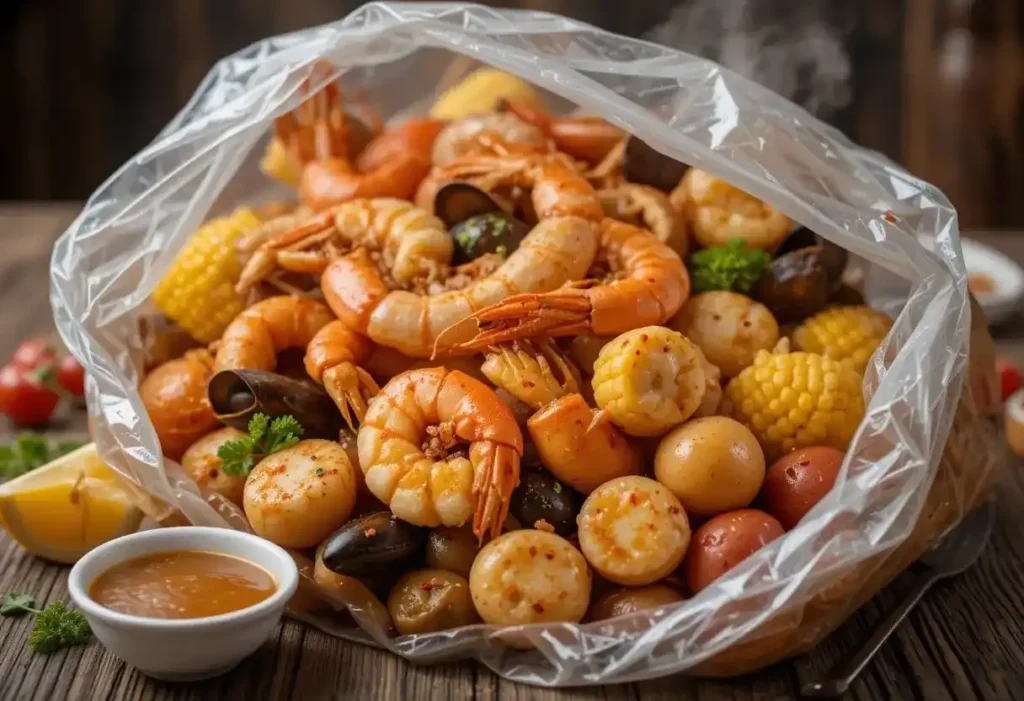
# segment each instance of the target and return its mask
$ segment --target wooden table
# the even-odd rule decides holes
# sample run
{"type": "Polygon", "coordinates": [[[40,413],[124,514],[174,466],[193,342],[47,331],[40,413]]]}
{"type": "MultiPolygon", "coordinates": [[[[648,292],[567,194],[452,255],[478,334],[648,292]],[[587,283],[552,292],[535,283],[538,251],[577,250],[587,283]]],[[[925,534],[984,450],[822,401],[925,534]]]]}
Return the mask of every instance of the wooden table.
{"type": "MultiPolygon", "coordinates": [[[[793,699],[799,687],[850,654],[866,637],[908,584],[906,575],[873,600],[811,655],[736,680],[706,681],[676,677],[637,684],[559,691],[532,688],[501,680],[481,666],[469,663],[430,667],[415,666],[385,652],[335,639],[287,620],[268,643],[236,669],[221,678],[197,684],[169,685],[147,679],[109,654],[97,642],[44,656],[31,653],[26,645],[31,622],[26,618],[0,618],[0,699],[221,699],[258,700],[473,698],[528,699],[694,700],[793,699]]],[[[1014,463],[998,491],[998,520],[990,546],[975,567],[957,580],[938,586],[910,616],[847,695],[852,699],[1004,700],[1024,697],[1024,593],[1024,466],[1014,463]]],[[[19,339],[50,330],[47,268],[51,244],[74,216],[78,205],[0,206],[0,314],[5,332],[0,337],[0,356],[6,359],[19,339]]],[[[34,593],[41,602],[67,600],[67,568],[47,564],[29,555],[0,534],[0,592],[14,589],[34,593]]],[[[1003,233],[978,236],[1024,262],[1024,234],[1003,233]]],[[[1024,366],[1024,332],[1012,339],[1005,328],[997,331],[1001,348],[1024,366]]],[[[1021,318],[1009,325],[1021,328],[1021,318]]]]}

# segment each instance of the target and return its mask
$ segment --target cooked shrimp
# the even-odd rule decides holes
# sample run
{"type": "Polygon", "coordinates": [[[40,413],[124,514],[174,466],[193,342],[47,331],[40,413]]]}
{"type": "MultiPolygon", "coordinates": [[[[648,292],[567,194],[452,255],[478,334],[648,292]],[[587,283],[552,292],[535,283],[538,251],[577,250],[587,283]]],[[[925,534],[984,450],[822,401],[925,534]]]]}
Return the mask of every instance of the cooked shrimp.
{"type": "Polygon", "coordinates": [[[383,198],[356,199],[331,208],[278,233],[262,243],[249,260],[241,274],[235,289],[244,293],[263,280],[278,266],[290,271],[316,274],[324,272],[331,260],[354,248],[363,248],[380,255],[388,265],[388,273],[399,285],[406,285],[418,278],[427,278],[446,268],[451,259],[454,244],[441,220],[404,200],[383,198]]]}
{"type": "Polygon", "coordinates": [[[551,340],[542,338],[535,341],[525,340],[494,346],[488,350],[481,368],[486,377],[496,386],[503,389],[535,411],[565,395],[579,392],[580,379],[578,371],[571,362],[551,340]]]}
{"type": "Polygon", "coordinates": [[[523,445],[522,435],[513,415],[490,388],[460,372],[440,367],[409,371],[392,379],[371,401],[357,438],[359,460],[368,488],[400,518],[420,526],[459,526],[472,519],[474,532],[481,540],[486,532],[497,537],[507,515],[509,498],[518,481],[523,445]],[[469,443],[468,450],[455,450],[460,443],[469,443]]]}
{"type": "Polygon", "coordinates": [[[649,232],[612,219],[604,219],[600,226],[601,250],[614,278],[603,285],[588,281],[543,294],[533,293],[512,296],[472,315],[481,328],[471,341],[454,344],[459,351],[479,351],[498,343],[535,336],[614,335],[641,326],[662,324],[677,312],[689,295],[689,277],[683,262],[675,252],[649,232]]]}
{"type": "Polygon", "coordinates": [[[245,309],[229,324],[220,341],[214,364],[216,371],[241,368],[271,371],[275,368],[277,353],[289,348],[305,348],[319,331],[335,318],[329,307],[318,301],[292,296],[277,296],[265,299],[245,309]]]}
{"type": "Polygon", "coordinates": [[[321,92],[313,96],[291,115],[286,115],[275,121],[275,134],[287,147],[294,169],[301,172],[299,184],[299,198],[304,204],[318,211],[349,200],[364,197],[411,197],[420,181],[429,172],[432,143],[442,125],[435,120],[421,119],[387,130],[369,145],[357,164],[353,166],[349,145],[349,127],[337,87],[330,84],[321,92]],[[363,165],[367,170],[360,170],[356,165],[363,165]]]}
{"type": "Polygon", "coordinates": [[[686,219],[671,203],[666,194],[650,186],[628,183],[624,183],[615,187],[599,190],[598,194],[606,216],[650,230],[657,238],[678,253],[681,257],[685,257],[688,247],[686,219]]]}
{"type": "Polygon", "coordinates": [[[436,184],[458,180],[465,180],[488,192],[500,187],[519,187],[531,190],[531,202],[538,219],[565,216],[577,216],[596,222],[604,216],[602,206],[592,186],[564,154],[511,153],[466,155],[436,169],[427,177],[430,182],[436,184]]]}
{"type": "Polygon", "coordinates": [[[760,200],[742,191],[723,180],[695,168],[690,168],[670,197],[673,202],[681,203],[682,210],[688,218],[696,239],[703,247],[723,246],[736,237],[743,240],[750,246],[773,251],[792,230],[792,221],[786,215],[760,200]]]}
{"type": "Polygon", "coordinates": [[[310,377],[323,385],[328,394],[334,401],[348,426],[355,431],[356,423],[363,421],[369,400],[379,392],[379,387],[370,374],[362,367],[373,351],[374,345],[369,339],[351,330],[343,322],[335,320],[329,323],[319,330],[307,346],[305,357],[305,368],[310,377]]]}
{"type": "Polygon", "coordinates": [[[486,134],[497,138],[508,144],[513,144],[543,150],[547,144],[547,138],[542,130],[509,113],[491,113],[482,115],[472,116],[450,123],[442,129],[433,144],[433,162],[435,166],[443,166],[458,158],[481,150],[484,145],[480,137],[486,134]]]}
{"type": "Polygon", "coordinates": [[[594,116],[568,117],[557,117],[536,108],[523,101],[506,101],[505,105],[511,113],[524,122],[533,125],[552,138],[558,150],[595,165],[605,158],[611,150],[623,141],[625,134],[621,129],[612,125],[602,118],[594,116]]]}
{"type": "Polygon", "coordinates": [[[511,294],[554,290],[565,283],[582,277],[594,259],[598,242],[596,227],[579,217],[559,217],[539,223],[496,271],[459,290],[433,294],[424,294],[403,290],[389,290],[378,269],[367,256],[349,255],[334,261],[321,277],[321,289],[327,302],[338,317],[354,330],[365,334],[378,344],[396,349],[408,356],[428,359],[437,353],[448,353],[453,345],[470,339],[474,330],[468,326],[461,332],[449,333],[447,344],[437,344],[440,334],[455,323],[511,294]]]}

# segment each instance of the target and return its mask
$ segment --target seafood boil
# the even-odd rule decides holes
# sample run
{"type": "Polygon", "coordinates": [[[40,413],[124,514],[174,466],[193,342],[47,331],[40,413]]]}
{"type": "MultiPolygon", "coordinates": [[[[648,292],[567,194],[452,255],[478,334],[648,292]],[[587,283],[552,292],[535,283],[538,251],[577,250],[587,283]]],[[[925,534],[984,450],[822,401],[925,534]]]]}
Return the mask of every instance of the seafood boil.
{"type": "Polygon", "coordinates": [[[866,306],[846,280],[846,252],[790,220],[785,214],[710,173],[676,162],[599,117],[555,114],[539,98],[487,99],[462,110],[452,104],[387,124],[336,82],[313,92],[309,82],[302,106],[276,120],[263,166],[266,174],[292,186],[293,201],[262,208],[242,207],[199,228],[154,293],[154,303],[171,327],[194,337],[197,346],[149,370],[139,392],[167,459],[181,462],[203,495],[245,519],[253,532],[306,558],[324,600],[306,606],[343,607],[348,597],[368,598],[393,635],[423,635],[481,622],[499,625],[606,620],[641,609],[664,608],[695,595],[757,550],[795,527],[834,484],[845,452],[865,413],[862,381],[893,320],[866,306]]]}

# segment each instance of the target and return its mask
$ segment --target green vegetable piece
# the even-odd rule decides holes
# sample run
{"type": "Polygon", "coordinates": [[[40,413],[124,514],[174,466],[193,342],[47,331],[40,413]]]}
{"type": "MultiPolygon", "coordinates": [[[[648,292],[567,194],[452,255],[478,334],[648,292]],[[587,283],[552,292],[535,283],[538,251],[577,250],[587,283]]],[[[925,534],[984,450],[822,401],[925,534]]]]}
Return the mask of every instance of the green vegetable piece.
{"type": "Polygon", "coordinates": [[[697,252],[691,257],[691,278],[694,291],[699,292],[718,290],[746,292],[761,278],[771,261],[771,256],[763,250],[749,248],[744,240],[736,238],[729,241],[725,246],[708,248],[697,252]]]}
{"type": "Polygon", "coordinates": [[[31,595],[12,591],[5,594],[0,602],[0,615],[5,616],[17,616],[32,612],[36,612],[34,597],[31,595]]]}
{"type": "Polygon", "coordinates": [[[295,445],[303,433],[303,429],[295,417],[290,415],[279,416],[272,421],[265,414],[257,413],[250,420],[248,425],[249,435],[238,439],[226,442],[219,447],[217,454],[222,461],[221,470],[227,474],[234,476],[247,476],[258,462],[270,454],[295,445]]]}
{"type": "Polygon", "coordinates": [[[50,452],[46,438],[33,432],[25,432],[17,435],[14,442],[14,449],[28,470],[44,465],[50,460],[50,452]]]}
{"type": "Polygon", "coordinates": [[[85,617],[80,611],[69,610],[63,602],[55,602],[38,613],[33,629],[30,634],[29,639],[30,646],[34,651],[46,654],[53,652],[62,647],[86,643],[91,635],[91,630],[85,617]]]}

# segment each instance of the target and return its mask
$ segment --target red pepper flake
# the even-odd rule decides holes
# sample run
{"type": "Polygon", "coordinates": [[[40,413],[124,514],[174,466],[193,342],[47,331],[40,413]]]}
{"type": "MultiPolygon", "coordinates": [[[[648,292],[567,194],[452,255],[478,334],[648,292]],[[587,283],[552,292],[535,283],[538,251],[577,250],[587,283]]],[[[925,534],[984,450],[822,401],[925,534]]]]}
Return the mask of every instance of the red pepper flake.
{"type": "Polygon", "coordinates": [[[669,510],[670,514],[674,515],[678,515],[680,513],[681,509],[678,507],[674,506],[670,506],[669,510]]]}
{"type": "Polygon", "coordinates": [[[533,610],[537,613],[540,614],[544,613],[544,606],[539,602],[537,602],[532,605],[533,610]]]}
{"type": "Polygon", "coordinates": [[[549,560],[553,560],[555,557],[554,553],[549,552],[545,554],[546,559],[549,560]]]}
{"type": "Polygon", "coordinates": [[[425,591],[430,591],[438,586],[433,582],[429,582],[424,582],[420,583],[419,587],[425,591]]]}
{"type": "Polygon", "coordinates": [[[372,528],[365,529],[364,532],[364,536],[368,538],[370,538],[374,537],[377,533],[376,529],[371,527],[372,528]]]}
{"type": "Polygon", "coordinates": [[[523,387],[528,388],[533,388],[535,385],[534,381],[524,380],[522,383],[523,387]]]}
{"type": "Polygon", "coordinates": [[[536,546],[530,546],[528,551],[530,556],[532,557],[536,557],[538,551],[537,550],[536,546]]]}
{"type": "Polygon", "coordinates": [[[634,506],[636,506],[638,503],[637,497],[635,492],[631,492],[629,495],[628,499],[630,504],[634,506]]]}
{"type": "Polygon", "coordinates": [[[641,334],[641,341],[645,343],[649,341],[649,335],[645,333],[646,334],[641,334]]]}
{"type": "Polygon", "coordinates": [[[667,353],[668,353],[670,349],[669,344],[668,346],[667,344],[663,347],[662,352],[667,353]]]}
{"type": "Polygon", "coordinates": [[[883,218],[888,222],[892,223],[896,223],[898,220],[894,213],[890,210],[888,210],[883,214],[883,218]]]}
{"type": "Polygon", "coordinates": [[[635,351],[635,355],[638,356],[642,355],[641,354],[641,352],[639,349],[635,351]]]}

